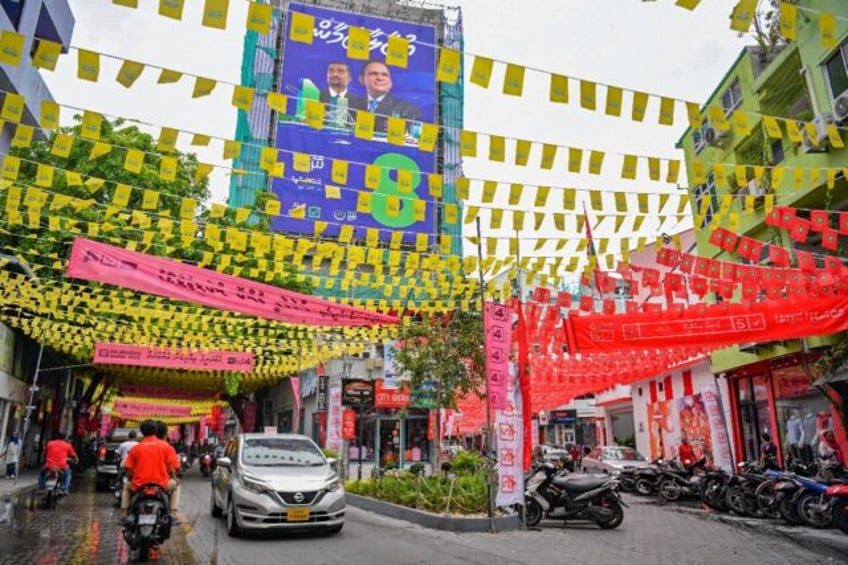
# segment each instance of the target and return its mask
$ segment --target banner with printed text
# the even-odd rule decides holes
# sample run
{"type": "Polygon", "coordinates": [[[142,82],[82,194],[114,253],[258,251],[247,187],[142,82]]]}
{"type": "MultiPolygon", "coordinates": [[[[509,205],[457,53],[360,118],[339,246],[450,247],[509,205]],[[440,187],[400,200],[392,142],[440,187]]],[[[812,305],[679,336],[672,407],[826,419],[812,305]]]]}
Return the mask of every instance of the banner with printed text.
{"type": "Polygon", "coordinates": [[[252,352],[206,351],[188,350],[184,349],[156,348],[126,344],[97,342],[95,346],[93,364],[123,365],[170,368],[232,371],[237,372],[249,372],[253,371],[254,356],[252,352]]]}
{"type": "Polygon", "coordinates": [[[280,92],[289,97],[287,114],[278,125],[276,143],[281,152],[278,157],[285,167],[283,177],[273,179],[273,190],[283,204],[283,215],[274,220],[272,227],[277,230],[312,234],[316,221],[327,222],[324,235],[337,236],[341,224],[353,225],[356,237],[364,237],[366,228],[379,228],[381,239],[387,240],[392,230],[404,230],[404,240],[411,243],[416,233],[435,234],[435,214],[424,174],[436,171],[436,152],[419,150],[421,122],[436,122],[436,31],[434,27],[296,4],[290,4],[291,11],[315,16],[314,36],[311,44],[293,41],[286,35],[280,92]],[[370,43],[366,57],[348,58],[348,31],[352,26],[370,30],[370,43]],[[385,64],[389,35],[408,40],[406,68],[385,64]],[[353,135],[358,111],[374,113],[373,137],[367,140],[353,135]],[[323,103],[325,114],[320,130],[307,123],[308,101],[323,103]],[[400,118],[405,121],[397,139],[389,140],[389,118],[400,118]],[[382,168],[374,181],[366,181],[366,164],[382,168]],[[391,169],[412,170],[411,180],[402,182],[391,169]],[[363,191],[370,202],[370,213],[358,205],[359,191],[363,191]],[[350,163],[346,171],[333,171],[333,159],[350,163]],[[303,217],[285,217],[296,209],[303,210],[303,217]],[[299,163],[292,151],[307,156],[299,163]],[[413,204],[413,199],[422,199],[417,210],[413,204]]]}
{"type": "Polygon", "coordinates": [[[492,409],[499,409],[505,406],[507,398],[507,386],[509,371],[511,339],[512,331],[512,314],[509,306],[486,301],[484,308],[484,323],[486,362],[489,402],[492,409]]]}
{"type": "Polygon", "coordinates": [[[498,493],[496,499],[496,506],[506,506],[523,503],[524,495],[524,460],[523,437],[524,439],[522,400],[517,377],[517,369],[513,362],[507,369],[508,376],[505,380],[506,397],[503,407],[494,411],[494,432],[497,460],[498,482],[498,493]]]}
{"type": "Polygon", "coordinates": [[[329,407],[327,415],[327,433],[326,448],[339,454],[343,454],[343,420],[342,389],[341,384],[335,384],[330,387],[329,392],[329,407]]]}

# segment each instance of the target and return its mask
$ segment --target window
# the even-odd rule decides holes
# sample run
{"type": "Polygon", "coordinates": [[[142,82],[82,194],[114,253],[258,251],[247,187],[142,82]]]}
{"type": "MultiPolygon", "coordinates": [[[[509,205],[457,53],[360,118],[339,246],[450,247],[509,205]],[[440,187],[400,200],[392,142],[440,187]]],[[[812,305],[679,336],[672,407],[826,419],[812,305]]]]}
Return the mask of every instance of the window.
{"type": "Polygon", "coordinates": [[[773,158],[771,163],[774,165],[781,163],[785,158],[785,154],[782,139],[774,140],[771,145],[771,150],[773,158]]]}
{"type": "Polygon", "coordinates": [[[707,175],[705,183],[695,187],[696,214],[700,214],[703,199],[708,195],[711,197],[711,201],[705,212],[702,227],[708,226],[711,222],[715,212],[716,202],[716,191],[714,174],[712,172],[707,175]]]}
{"type": "Polygon", "coordinates": [[[708,121],[705,117],[702,122],[701,128],[694,130],[693,135],[693,139],[694,149],[696,154],[700,153],[707,145],[705,131],[708,126],[708,121]]]}
{"type": "Polygon", "coordinates": [[[742,98],[741,86],[737,78],[724,93],[722,96],[721,103],[726,115],[728,115],[737,107],[741,104],[742,98]]]}
{"type": "Polygon", "coordinates": [[[413,463],[430,460],[429,453],[430,442],[427,438],[428,426],[428,418],[410,418],[405,421],[405,446],[404,461],[413,463]]]}
{"type": "Polygon", "coordinates": [[[844,43],[832,57],[825,62],[826,73],[831,95],[834,100],[842,94],[848,91],[848,43],[844,43]]]}

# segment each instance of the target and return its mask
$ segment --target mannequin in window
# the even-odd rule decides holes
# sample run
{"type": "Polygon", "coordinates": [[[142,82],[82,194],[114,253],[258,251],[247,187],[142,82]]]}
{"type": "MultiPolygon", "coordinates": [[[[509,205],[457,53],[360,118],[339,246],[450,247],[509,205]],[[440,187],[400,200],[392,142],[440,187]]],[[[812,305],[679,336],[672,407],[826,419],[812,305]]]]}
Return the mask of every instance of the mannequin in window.
{"type": "Polygon", "coordinates": [[[803,442],[804,434],[804,430],[798,409],[792,409],[789,418],[786,422],[785,426],[786,432],[786,441],[793,459],[801,459],[801,446],[803,442]]]}
{"type": "Polygon", "coordinates": [[[811,410],[807,410],[802,419],[802,432],[803,432],[801,444],[802,458],[806,464],[815,460],[815,447],[817,443],[817,419],[811,410]]]}

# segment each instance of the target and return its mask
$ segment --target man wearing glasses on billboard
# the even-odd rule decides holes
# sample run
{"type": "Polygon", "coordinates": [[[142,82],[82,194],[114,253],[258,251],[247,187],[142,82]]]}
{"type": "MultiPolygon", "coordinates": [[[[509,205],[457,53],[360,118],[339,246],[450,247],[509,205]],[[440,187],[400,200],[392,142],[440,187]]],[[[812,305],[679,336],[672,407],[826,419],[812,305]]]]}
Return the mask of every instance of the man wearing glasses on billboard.
{"type": "Polygon", "coordinates": [[[372,60],[366,63],[361,72],[359,79],[366,91],[366,97],[356,106],[351,106],[356,109],[369,111],[377,115],[375,121],[375,131],[386,132],[387,116],[402,118],[411,122],[417,122],[420,118],[420,110],[417,106],[394,97],[391,93],[393,84],[390,70],[386,64],[381,61],[372,60]]]}
{"type": "Polygon", "coordinates": [[[351,109],[361,107],[364,103],[361,97],[351,93],[348,87],[352,79],[352,74],[348,64],[341,61],[331,61],[328,65],[326,73],[327,88],[320,91],[320,102],[327,104],[327,119],[328,125],[344,128],[354,121],[354,117],[350,111],[351,109]]]}

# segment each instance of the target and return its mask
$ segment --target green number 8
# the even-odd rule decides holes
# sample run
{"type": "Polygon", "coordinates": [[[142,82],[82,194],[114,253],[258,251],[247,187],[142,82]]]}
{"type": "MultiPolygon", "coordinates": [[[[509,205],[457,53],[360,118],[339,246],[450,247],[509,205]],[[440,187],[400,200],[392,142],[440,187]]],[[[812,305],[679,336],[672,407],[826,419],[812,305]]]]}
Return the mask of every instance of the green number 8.
{"type": "Polygon", "coordinates": [[[421,180],[420,166],[412,159],[404,155],[396,153],[387,153],[379,156],[373,163],[381,168],[377,191],[372,195],[372,216],[382,225],[392,228],[401,228],[408,227],[415,223],[414,210],[412,199],[418,197],[416,192],[421,180]],[[392,179],[390,172],[394,169],[406,169],[412,171],[411,188],[410,193],[400,193],[397,181],[392,179]],[[397,196],[401,198],[399,213],[395,216],[389,215],[387,208],[387,196],[397,196]]]}

